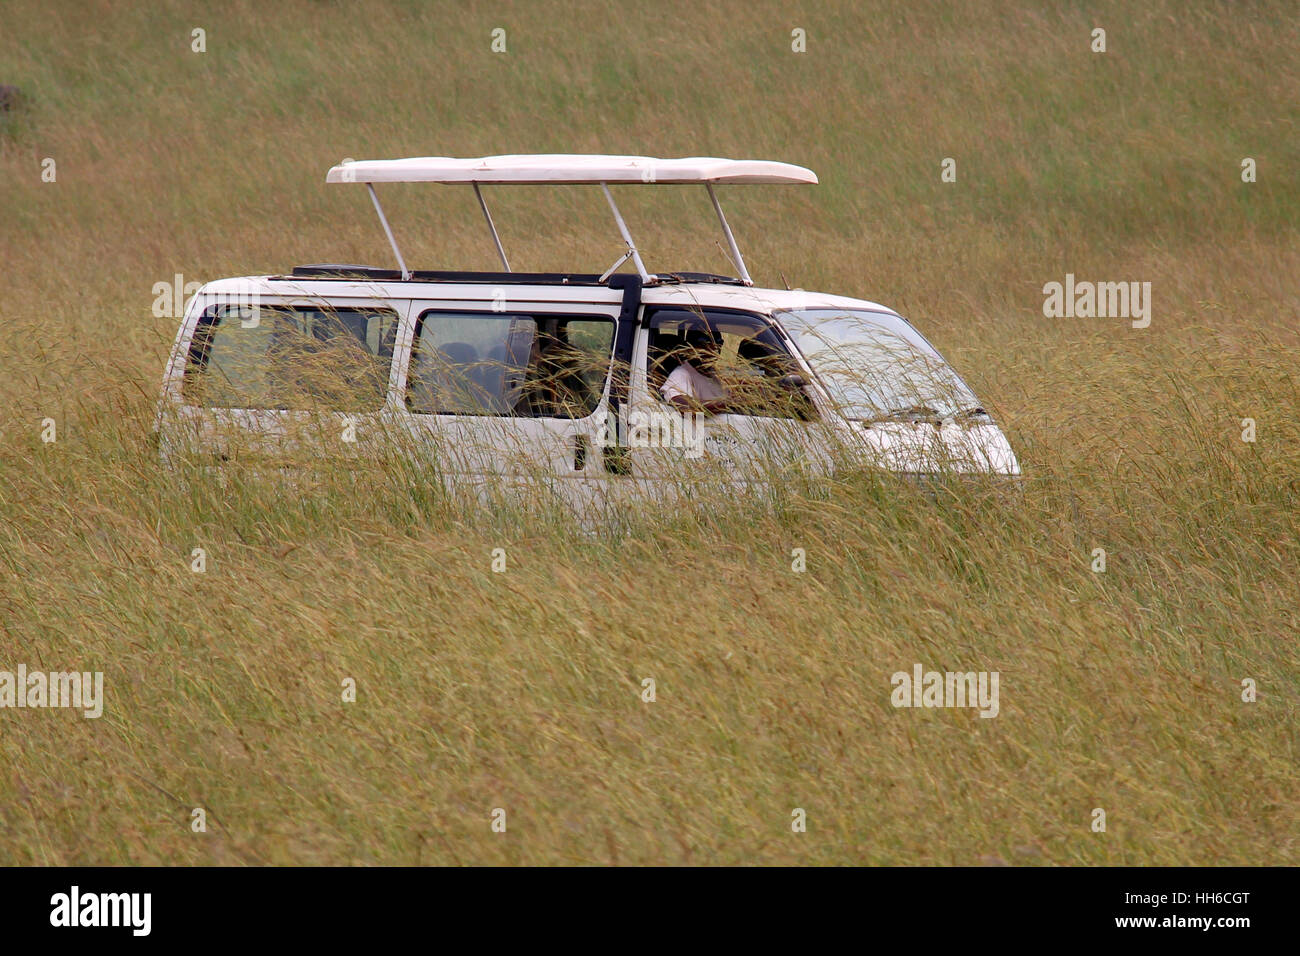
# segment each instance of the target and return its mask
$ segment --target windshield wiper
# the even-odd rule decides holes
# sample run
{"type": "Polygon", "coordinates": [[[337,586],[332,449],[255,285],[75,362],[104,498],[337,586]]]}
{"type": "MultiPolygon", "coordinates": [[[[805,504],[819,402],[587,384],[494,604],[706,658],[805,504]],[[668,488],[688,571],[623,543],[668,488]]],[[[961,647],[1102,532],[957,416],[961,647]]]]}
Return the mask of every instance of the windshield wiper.
{"type": "Polygon", "coordinates": [[[915,405],[908,407],[888,410],[874,420],[880,421],[940,421],[942,416],[938,411],[927,405],[915,405]]]}
{"type": "Polygon", "coordinates": [[[969,406],[949,414],[943,413],[928,405],[914,405],[909,407],[888,410],[870,420],[875,422],[896,421],[925,422],[938,424],[948,420],[956,421],[979,417],[989,417],[987,411],[979,406],[969,406]]]}

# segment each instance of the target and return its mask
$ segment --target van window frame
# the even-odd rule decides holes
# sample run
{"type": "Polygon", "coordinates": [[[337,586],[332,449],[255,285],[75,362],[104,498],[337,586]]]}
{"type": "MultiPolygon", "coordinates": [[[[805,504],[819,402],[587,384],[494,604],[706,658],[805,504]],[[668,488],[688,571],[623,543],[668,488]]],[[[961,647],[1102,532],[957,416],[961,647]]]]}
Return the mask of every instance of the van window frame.
{"type": "MultiPolygon", "coordinates": [[[[220,323],[215,320],[215,311],[229,307],[230,303],[217,301],[201,307],[193,322],[184,351],[182,366],[175,393],[184,407],[222,411],[238,411],[300,413],[319,410],[313,405],[292,407],[242,404],[213,404],[209,402],[197,402],[186,393],[194,374],[206,374],[211,362],[214,330],[220,323]]],[[[301,296],[291,300],[260,302],[258,308],[272,311],[313,312],[337,311],[383,313],[392,319],[392,340],[388,343],[387,368],[379,401],[371,405],[347,409],[329,409],[344,414],[376,414],[391,402],[393,370],[401,356],[402,328],[405,323],[405,311],[389,300],[383,300],[381,304],[363,304],[379,301],[371,299],[341,302],[322,299],[318,302],[305,301],[301,296]]],[[[373,359],[382,360],[385,355],[369,353],[373,359]]]]}
{"type": "Polygon", "coordinates": [[[423,417],[483,418],[503,420],[575,422],[585,421],[600,413],[602,406],[608,403],[618,341],[619,319],[605,312],[550,311],[534,308],[540,303],[529,303],[523,308],[513,308],[500,311],[489,309],[432,307],[420,309],[410,321],[411,335],[406,352],[404,377],[400,385],[399,404],[406,414],[423,417]],[[489,318],[518,317],[531,319],[536,323],[542,320],[555,319],[604,322],[610,326],[609,354],[606,360],[604,380],[592,411],[582,417],[539,415],[521,415],[512,411],[495,412],[484,409],[472,411],[415,411],[410,404],[414,373],[417,365],[420,339],[426,317],[432,315],[465,316],[489,318]]]}
{"type": "MultiPolygon", "coordinates": [[[[662,312],[690,312],[712,329],[713,323],[708,320],[708,315],[730,316],[749,320],[771,332],[792,364],[792,370],[806,376],[801,354],[796,345],[772,315],[741,308],[695,304],[656,303],[647,306],[641,323],[646,339],[644,367],[639,370],[648,398],[660,404],[665,403],[651,379],[650,368],[652,357],[651,335],[655,330],[655,318],[662,312]]],[[[804,397],[809,417],[760,415],[747,412],[726,410],[722,414],[745,418],[808,422],[819,420],[823,415],[811,388],[806,384],[798,389],[804,397]]]]}

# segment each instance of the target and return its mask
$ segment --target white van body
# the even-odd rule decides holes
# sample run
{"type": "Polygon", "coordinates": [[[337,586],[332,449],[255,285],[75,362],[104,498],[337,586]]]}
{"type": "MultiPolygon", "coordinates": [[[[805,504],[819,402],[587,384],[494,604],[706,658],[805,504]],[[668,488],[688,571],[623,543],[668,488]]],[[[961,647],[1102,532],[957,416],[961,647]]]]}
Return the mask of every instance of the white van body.
{"type": "Polygon", "coordinates": [[[809,171],[783,164],[724,160],[659,160],[642,157],[528,157],[370,162],[335,166],[329,181],[366,183],[399,262],[396,270],[356,266],[300,266],[294,273],[213,281],[201,287],[187,305],[163,379],[157,427],[162,455],[291,457],[305,430],[318,437],[311,454],[355,455],[398,444],[451,484],[504,478],[551,479],[562,497],[583,507],[595,507],[620,487],[656,495],[692,476],[753,482],[861,466],[918,476],[950,471],[1016,477],[1020,466],[1003,432],[933,348],[896,312],[873,302],[810,292],[754,288],[713,191],[714,182],[816,182],[809,171]],[[603,187],[629,251],[604,274],[523,274],[511,271],[485,202],[482,207],[505,269],[495,273],[412,272],[407,269],[372,187],[385,181],[469,182],[482,200],[479,184],[504,182],[593,183],[603,187]],[[701,182],[707,185],[741,277],[647,272],[605,183],[610,182],[701,182]],[[247,381],[275,391],[271,368],[296,341],[323,350],[342,340],[369,377],[342,368],[366,398],[350,406],[242,398],[247,381]],[[722,344],[724,369],[715,373],[733,392],[759,395],[711,413],[681,411],[663,399],[664,370],[678,364],[683,342],[702,329],[722,344]],[[565,387],[539,386],[541,368],[560,368],[560,358],[565,387]],[[614,271],[630,258],[637,274],[614,271]]]}

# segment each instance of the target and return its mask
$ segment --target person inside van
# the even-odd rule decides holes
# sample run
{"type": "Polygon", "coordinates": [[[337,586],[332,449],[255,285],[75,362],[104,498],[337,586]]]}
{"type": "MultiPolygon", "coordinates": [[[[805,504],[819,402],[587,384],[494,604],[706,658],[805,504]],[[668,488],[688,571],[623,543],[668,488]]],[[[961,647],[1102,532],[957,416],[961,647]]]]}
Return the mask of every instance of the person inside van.
{"type": "Polygon", "coordinates": [[[600,394],[592,395],[590,387],[581,374],[585,360],[582,353],[569,342],[567,325],[563,321],[546,320],[533,339],[522,395],[515,407],[515,413],[533,417],[583,418],[593,410],[600,394]]]}
{"type": "Polygon", "coordinates": [[[721,352],[721,338],[710,329],[691,329],[686,331],[678,354],[680,361],[674,370],[669,374],[660,390],[665,401],[682,411],[703,411],[710,414],[717,414],[726,410],[728,403],[727,389],[716,378],[716,364],[721,352]]]}

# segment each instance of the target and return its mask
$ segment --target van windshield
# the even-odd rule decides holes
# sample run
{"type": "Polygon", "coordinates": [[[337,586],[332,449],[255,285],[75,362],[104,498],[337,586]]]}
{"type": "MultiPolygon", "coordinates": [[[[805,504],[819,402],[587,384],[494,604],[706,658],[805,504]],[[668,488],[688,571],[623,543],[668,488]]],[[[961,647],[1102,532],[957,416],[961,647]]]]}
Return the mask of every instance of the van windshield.
{"type": "Polygon", "coordinates": [[[818,308],[780,311],[773,313],[828,391],[839,412],[851,420],[932,420],[985,415],[969,387],[921,335],[899,316],[879,311],[818,308]]]}

